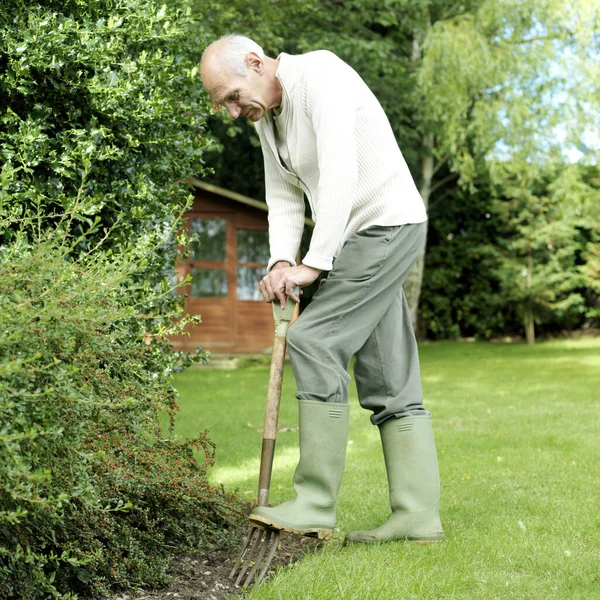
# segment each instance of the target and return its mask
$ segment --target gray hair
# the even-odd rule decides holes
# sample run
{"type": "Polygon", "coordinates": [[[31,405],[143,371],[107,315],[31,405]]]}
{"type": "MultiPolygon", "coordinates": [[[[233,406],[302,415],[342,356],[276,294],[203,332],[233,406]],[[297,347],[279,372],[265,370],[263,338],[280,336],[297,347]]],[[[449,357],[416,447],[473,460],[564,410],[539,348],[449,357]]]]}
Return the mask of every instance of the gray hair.
{"type": "Polygon", "coordinates": [[[225,66],[229,69],[232,74],[246,77],[247,71],[246,58],[249,52],[253,52],[262,58],[264,55],[264,51],[258,44],[248,37],[236,34],[229,34],[222,37],[208,46],[203,52],[202,59],[212,45],[217,45],[222,48],[220,58],[225,66]]]}

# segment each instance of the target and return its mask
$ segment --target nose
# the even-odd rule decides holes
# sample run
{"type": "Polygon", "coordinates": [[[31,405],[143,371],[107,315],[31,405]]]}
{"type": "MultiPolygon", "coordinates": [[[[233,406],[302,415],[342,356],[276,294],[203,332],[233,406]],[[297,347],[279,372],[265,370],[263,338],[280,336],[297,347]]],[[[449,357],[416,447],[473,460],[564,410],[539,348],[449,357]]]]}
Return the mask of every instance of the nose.
{"type": "Polygon", "coordinates": [[[237,119],[241,113],[241,109],[237,104],[233,103],[226,103],[225,105],[230,115],[233,119],[237,119]]]}

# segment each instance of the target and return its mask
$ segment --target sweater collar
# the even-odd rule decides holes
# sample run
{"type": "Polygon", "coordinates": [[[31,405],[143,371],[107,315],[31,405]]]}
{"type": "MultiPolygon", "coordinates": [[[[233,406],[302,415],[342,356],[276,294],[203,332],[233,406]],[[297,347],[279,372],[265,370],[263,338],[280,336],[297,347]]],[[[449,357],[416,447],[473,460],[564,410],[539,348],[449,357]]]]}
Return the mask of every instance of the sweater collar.
{"type": "Polygon", "coordinates": [[[279,65],[276,74],[276,76],[279,80],[284,88],[289,92],[295,87],[296,80],[295,75],[297,70],[294,67],[295,57],[283,52],[278,55],[279,65]]]}

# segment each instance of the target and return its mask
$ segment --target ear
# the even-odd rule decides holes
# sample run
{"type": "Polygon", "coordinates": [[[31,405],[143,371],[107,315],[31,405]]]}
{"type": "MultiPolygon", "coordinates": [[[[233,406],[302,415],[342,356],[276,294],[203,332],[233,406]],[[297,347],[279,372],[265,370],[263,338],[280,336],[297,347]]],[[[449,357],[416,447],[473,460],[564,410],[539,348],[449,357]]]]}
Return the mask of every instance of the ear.
{"type": "Polygon", "coordinates": [[[246,59],[246,64],[248,68],[253,70],[257,72],[258,74],[262,74],[264,70],[264,62],[262,58],[256,53],[251,51],[247,54],[246,59]]]}

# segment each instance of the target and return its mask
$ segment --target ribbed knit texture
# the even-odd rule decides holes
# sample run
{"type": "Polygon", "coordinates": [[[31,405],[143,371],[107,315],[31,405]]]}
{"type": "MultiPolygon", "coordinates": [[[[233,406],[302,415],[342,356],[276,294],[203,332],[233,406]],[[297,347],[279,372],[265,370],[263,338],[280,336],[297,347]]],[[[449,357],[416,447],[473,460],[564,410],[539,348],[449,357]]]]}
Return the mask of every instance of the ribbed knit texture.
{"type": "Polygon", "coordinates": [[[374,95],[356,72],[330,51],[317,51],[293,57],[282,52],[277,75],[283,88],[282,115],[287,117],[280,127],[284,131],[291,170],[282,164],[276,147],[273,118],[270,112],[256,124],[261,142],[265,164],[266,198],[269,209],[270,267],[278,260],[287,260],[294,266],[304,224],[303,191],[308,198],[315,226],[309,250],[302,262],[306,265],[323,270],[331,270],[333,258],[351,234],[374,225],[391,226],[426,221],[425,207],[395,139],[387,117],[374,95]]]}

